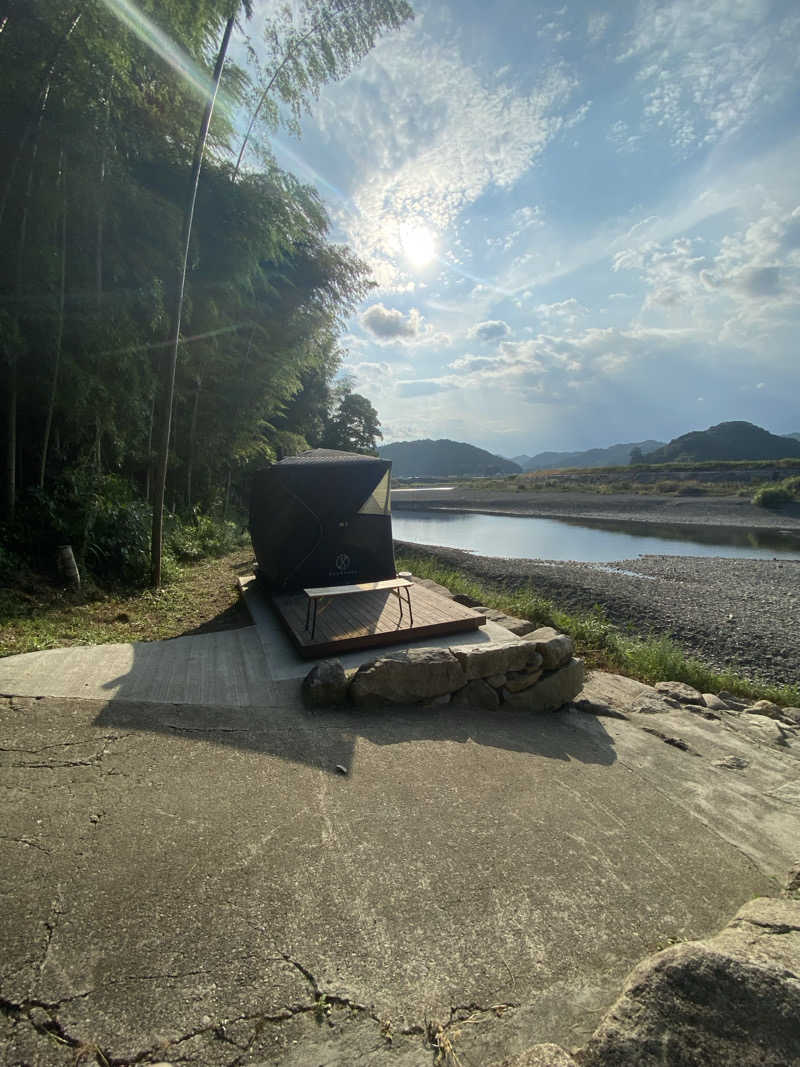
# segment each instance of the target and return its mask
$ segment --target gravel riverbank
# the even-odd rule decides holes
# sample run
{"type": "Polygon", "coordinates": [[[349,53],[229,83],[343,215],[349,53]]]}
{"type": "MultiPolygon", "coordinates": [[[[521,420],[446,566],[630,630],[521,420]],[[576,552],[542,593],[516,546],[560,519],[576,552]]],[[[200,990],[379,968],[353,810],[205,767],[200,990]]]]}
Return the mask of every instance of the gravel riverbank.
{"type": "Polygon", "coordinates": [[[512,587],[531,584],[536,591],[566,610],[589,609],[598,603],[616,625],[642,636],[667,635],[687,653],[698,656],[717,669],[731,668],[754,679],[779,684],[800,682],[800,561],[739,559],[708,557],[648,556],[604,566],[578,562],[567,563],[482,557],[458,550],[397,542],[398,550],[430,555],[478,578],[512,587]]]}

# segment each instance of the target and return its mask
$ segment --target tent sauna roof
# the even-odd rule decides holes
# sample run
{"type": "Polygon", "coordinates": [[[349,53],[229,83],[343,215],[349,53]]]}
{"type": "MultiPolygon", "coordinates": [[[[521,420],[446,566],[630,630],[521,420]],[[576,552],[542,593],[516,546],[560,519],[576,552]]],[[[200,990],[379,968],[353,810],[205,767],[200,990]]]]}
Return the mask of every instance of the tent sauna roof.
{"type": "Polygon", "coordinates": [[[254,479],[250,511],[250,532],[261,576],[274,591],[289,591],[303,588],[383,580],[395,576],[390,507],[390,462],[361,454],[324,449],[315,449],[287,458],[258,473],[254,479]]]}

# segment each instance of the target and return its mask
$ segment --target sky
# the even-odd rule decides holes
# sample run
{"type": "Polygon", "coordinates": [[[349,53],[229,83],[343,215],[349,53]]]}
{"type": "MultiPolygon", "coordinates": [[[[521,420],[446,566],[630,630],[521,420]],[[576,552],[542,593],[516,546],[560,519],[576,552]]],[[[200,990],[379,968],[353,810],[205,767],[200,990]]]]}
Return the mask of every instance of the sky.
{"type": "Polygon", "coordinates": [[[754,422],[776,433],[800,432],[800,9],[795,0],[691,0],[542,3],[417,0],[413,24],[385,37],[347,80],[327,86],[303,123],[300,141],[283,134],[273,143],[277,161],[317,187],[331,215],[334,240],[345,242],[369,265],[376,286],[346,325],[344,369],[378,410],[385,442],[430,437],[466,441],[506,456],[675,436],[735,418],[754,422]]]}

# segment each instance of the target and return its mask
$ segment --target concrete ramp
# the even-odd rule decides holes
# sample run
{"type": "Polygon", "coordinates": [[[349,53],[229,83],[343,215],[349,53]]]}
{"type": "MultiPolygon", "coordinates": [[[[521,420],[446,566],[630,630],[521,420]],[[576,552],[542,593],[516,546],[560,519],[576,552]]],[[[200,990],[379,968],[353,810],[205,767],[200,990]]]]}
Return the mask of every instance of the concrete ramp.
{"type": "Polygon", "coordinates": [[[79,646],[29,653],[0,659],[0,693],[33,696],[71,697],[108,700],[117,699],[148,702],[213,705],[224,707],[262,706],[274,703],[285,687],[274,686],[255,626],[240,629],[182,637],[166,641],[79,646]]]}

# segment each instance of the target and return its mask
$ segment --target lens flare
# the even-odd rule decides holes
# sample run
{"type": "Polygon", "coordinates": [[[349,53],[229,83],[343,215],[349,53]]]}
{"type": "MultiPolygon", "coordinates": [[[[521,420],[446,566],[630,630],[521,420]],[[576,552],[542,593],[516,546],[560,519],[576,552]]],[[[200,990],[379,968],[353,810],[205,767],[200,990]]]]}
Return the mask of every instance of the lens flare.
{"type": "MultiPolygon", "coordinates": [[[[213,92],[213,80],[210,74],[197,63],[174,41],[130,0],[102,0],[106,7],[145,44],[158,55],[181,76],[200,98],[204,100],[213,92]]],[[[229,104],[220,92],[218,99],[219,104],[227,109],[229,104]]]]}

